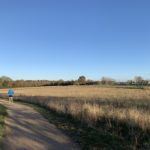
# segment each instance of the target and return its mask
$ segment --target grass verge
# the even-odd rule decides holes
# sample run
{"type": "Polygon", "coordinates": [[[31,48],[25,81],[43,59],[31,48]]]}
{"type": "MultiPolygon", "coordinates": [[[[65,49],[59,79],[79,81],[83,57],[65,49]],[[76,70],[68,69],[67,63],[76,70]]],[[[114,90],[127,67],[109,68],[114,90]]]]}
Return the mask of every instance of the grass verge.
{"type": "Polygon", "coordinates": [[[3,136],[4,132],[4,122],[5,118],[7,115],[6,107],[0,104],[0,141],[3,136]]]}
{"type": "MultiPolygon", "coordinates": [[[[132,145],[134,145],[129,138],[125,138],[123,136],[119,136],[113,132],[114,130],[113,128],[114,126],[108,130],[106,130],[104,129],[107,124],[105,124],[105,120],[103,121],[102,119],[95,127],[93,126],[86,126],[88,125],[84,123],[72,117],[72,116],[57,112],[38,105],[36,104],[30,104],[26,102],[20,102],[27,105],[28,105],[32,107],[46,118],[50,123],[54,124],[62,131],[71,137],[73,141],[74,141],[80,145],[81,149],[86,150],[132,150],[137,149],[132,145]]],[[[128,135],[128,126],[127,128],[126,124],[122,123],[122,129],[124,133],[124,135],[128,135]]],[[[147,142],[146,142],[144,147],[142,147],[146,150],[149,145],[147,147],[147,142]]],[[[134,129],[137,130],[139,129],[134,129]]]]}

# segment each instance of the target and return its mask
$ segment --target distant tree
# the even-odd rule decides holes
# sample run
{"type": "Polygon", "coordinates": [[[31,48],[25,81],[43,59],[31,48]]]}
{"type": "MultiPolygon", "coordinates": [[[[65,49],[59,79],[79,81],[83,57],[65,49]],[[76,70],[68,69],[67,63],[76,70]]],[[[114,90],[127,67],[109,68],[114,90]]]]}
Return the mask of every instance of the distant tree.
{"type": "Polygon", "coordinates": [[[144,80],[144,83],[143,83],[146,87],[149,83],[149,81],[148,80],[144,80]]]}
{"type": "Polygon", "coordinates": [[[74,85],[79,85],[79,84],[78,80],[75,80],[74,83],[74,85]]]}
{"type": "Polygon", "coordinates": [[[127,83],[128,85],[132,85],[134,82],[132,80],[128,80],[127,83]]]}
{"type": "Polygon", "coordinates": [[[5,81],[7,80],[3,81],[2,86],[5,88],[9,87],[9,81],[5,81]]]}
{"type": "Polygon", "coordinates": [[[0,80],[0,88],[2,88],[2,83],[3,83],[1,79],[0,80]]]}
{"type": "Polygon", "coordinates": [[[142,87],[144,83],[144,79],[140,76],[135,76],[134,80],[137,86],[142,87]]]}
{"type": "Polygon", "coordinates": [[[101,81],[101,85],[102,84],[112,85],[116,83],[117,82],[113,79],[106,77],[102,77],[101,81]]]}
{"type": "Polygon", "coordinates": [[[105,77],[102,77],[101,82],[101,84],[106,84],[107,80],[105,77]]]}
{"type": "Polygon", "coordinates": [[[0,87],[3,88],[7,88],[12,86],[13,80],[9,77],[5,76],[1,76],[3,77],[0,77],[0,87]]]}
{"type": "Polygon", "coordinates": [[[78,83],[81,85],[85,85],[86,83],[86,77],[84,76],[80,76],[78,80],[78,83]]]}
{"type": "Polygon", "coordinates": [[[64,80],[61,79],[57,81],[57,85],[63,85],[64,84],[64,80]]]}
{"type": "Polygon", "coordinates": [[[98,85],[99,83],[99,81],[89,80],[87,80],[86,83],[86,85],[98,85]]]}
{"type": "Polygon", "coordinates": [[[1,78],[0,76],[0,80],[3,81],[12,81],[12,79],[11,78],[6,76],[2,76],[1,78]]]}

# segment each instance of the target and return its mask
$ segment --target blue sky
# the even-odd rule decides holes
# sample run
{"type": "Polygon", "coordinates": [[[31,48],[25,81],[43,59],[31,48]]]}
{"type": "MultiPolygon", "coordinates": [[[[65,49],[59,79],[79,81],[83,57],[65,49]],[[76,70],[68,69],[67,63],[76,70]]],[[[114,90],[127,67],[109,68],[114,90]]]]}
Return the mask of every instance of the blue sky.
{"type": "Polygon", "coordinates": [[[80,75],[84,75],[92,79],[99,79],[103,76],[111,77],[120,80],[124,80],[132,78],[136,75],[140,75],[147,79],[150,79],[150,58],[150,1],[148,0],[68,0],[1,0],[0,3],[0,75],[7,75],[15,79],[72,79],[76,79],[80,75]]]}

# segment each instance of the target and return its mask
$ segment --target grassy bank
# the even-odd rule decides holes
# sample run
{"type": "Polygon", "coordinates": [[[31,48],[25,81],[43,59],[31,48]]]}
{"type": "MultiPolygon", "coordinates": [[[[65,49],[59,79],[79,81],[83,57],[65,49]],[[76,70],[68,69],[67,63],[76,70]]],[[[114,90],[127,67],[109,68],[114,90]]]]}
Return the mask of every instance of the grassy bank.
{"type": "Polygon", "coordinates": [[[4,108],[4,106],[0,104],[0,141],[4,133],[4,120],[7,115],[6,108],[5,106],[4,108]]]}
{"type": "Polygon", "coordinates": [[[136,150],[138,149],[149,150],[150,146],[150,132],[148,131],[145,132],[137,126],[135,126],[129,127],[127,123],[125,122],[117,122],[112,118],[104,118],[100,120],[95,125],[91,125],[91,126],[79,120],[72,117],[71,115],[57,112],[57,111],[46,108],[36,104],[27,103],[23,102],[25,104],[27,104],[34,108],[37,111],[42,114],[45,118],[49,120],[50,123],[54,124],[61,130],[67,134],[75,141],[80,145],[83,150],[136,150]],[[138,137],[137,141],[133,138],[138,137]]]}

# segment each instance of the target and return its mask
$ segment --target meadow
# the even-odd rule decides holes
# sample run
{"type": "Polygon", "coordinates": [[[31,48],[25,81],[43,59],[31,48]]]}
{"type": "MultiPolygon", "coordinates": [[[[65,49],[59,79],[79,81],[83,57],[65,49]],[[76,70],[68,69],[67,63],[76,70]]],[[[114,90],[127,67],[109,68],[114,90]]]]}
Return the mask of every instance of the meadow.
{"type": "MultiPolygon", "coordinates": [[[[90,86],[58,86],[54,87],[47,87],[25,88],[16,88],[15,91],[16,99],[17,99],[31,103],[37,104],[48,109],[52,110],[58,114],[64,114],[65,116],[69,116],[75,120],[77,120],[82,124],[93,129],[94,133],[98,135],[103,137],[99,139],[93,135],[93,139],[95,142],[91,144],[88,148],[85,148],[83,142],[82,148],[85,149],[96,150],[101,149],[130,149],[134,150],[139,149],[147,150],[150,149],[150,90],[147,86],[143,89],[139,89],[126,87],[112,87],[90,86]],[[103,139],[103,143],[99,140],[103,139]],[[119,144],[121,146],[115,146],[119,144]]],[[[2,89],[4,90],[0,90],[0,93],[7,94],[7,89],[2,89]]],[[[87,130],[87,136],[92,133],[87,130]]],[[[84,137],[81,139],[84,141],[84,137]]],[[[79,130],[75,132],[80,132],[79,130]]],[[[80,137],[82,133],[81,131],[80,137]]],[[[84,130],[84,128],[81,129],[84,130]]]]}

